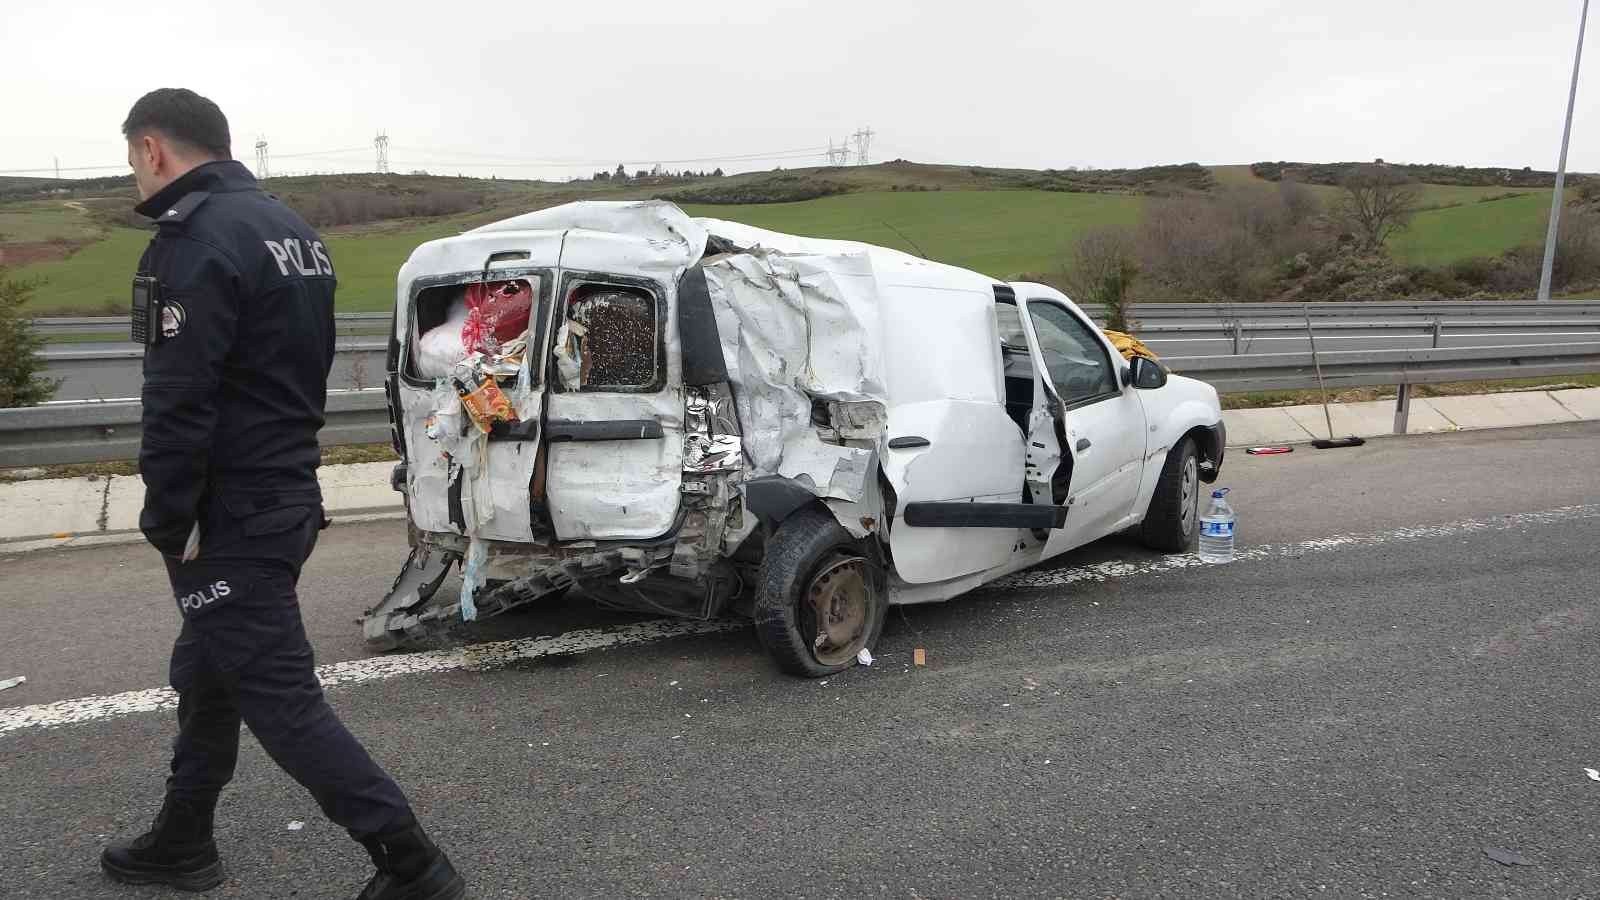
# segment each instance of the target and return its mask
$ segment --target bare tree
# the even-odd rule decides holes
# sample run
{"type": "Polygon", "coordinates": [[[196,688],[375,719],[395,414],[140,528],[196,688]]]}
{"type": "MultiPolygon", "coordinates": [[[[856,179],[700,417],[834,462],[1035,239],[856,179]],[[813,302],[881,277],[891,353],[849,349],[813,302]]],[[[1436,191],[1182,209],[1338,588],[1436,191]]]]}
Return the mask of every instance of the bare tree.
{"type": "Polygon", "coordinates": [[[1066,280],[1075,300],[1081,303],[1100,303],[1106,308],[1106,328],[1127,333],[1133,325],[1127,315],[1131,289],[1138,272],[1133,233],[1126,227],[1105,227],[1091,230],[1080,237],[1074,245],[1066,280]]]}
{"type": "Polygon", "coordinates": [[[1406,228],[1420,203],[1420,189],[1400,171],[1375,164],[1357,167],[1341,180],[1341,195],[1335,207],[1335,216],[1366,249],[1380,249],[1391,235],[1406,228]]]}

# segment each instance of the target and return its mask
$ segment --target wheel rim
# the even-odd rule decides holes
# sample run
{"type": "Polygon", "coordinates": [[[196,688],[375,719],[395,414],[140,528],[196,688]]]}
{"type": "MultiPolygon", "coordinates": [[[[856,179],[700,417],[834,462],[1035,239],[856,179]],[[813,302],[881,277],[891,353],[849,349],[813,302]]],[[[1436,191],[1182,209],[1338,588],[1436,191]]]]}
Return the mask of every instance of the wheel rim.
{"type": "Polygon", "coordinates": [[[807,587],[802,604],[803,621],[811,638],[811,651],[818,663],[825,666],[841,665],[853,659],[864,645],[868,628],[873,590],[867,573],[866,560],[859,558],[839,558],[820,568],[807,587]]]}
{"type": "Polygon", "coordinates": [[[1191,455],[1185,457],[1181,479],[1181,523],[1185,536],[1193,531],[1196,513],[1198,486],[1198,472],[1196,458],[1191,455]]]}

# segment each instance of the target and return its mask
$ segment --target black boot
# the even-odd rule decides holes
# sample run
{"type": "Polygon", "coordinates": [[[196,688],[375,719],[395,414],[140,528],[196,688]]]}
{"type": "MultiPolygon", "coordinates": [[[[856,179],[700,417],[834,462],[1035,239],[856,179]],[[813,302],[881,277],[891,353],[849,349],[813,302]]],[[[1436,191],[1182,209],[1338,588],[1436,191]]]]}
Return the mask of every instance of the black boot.
{"type": "Polygon", "coordinates": [[[356,900],[457,900],[465,895],[465,883],[443,852],[437,848],[417,824],[408,828],[360,841],[371,856],[377,871],[356,900]]]}
{"type": "Polygon", "coordinates": [[[107,846],[101,856],[101,867],[112,880],[128,884],[162,884],[189,891],[202,891],[215,887],[223,881],[223,870],[212,835],[214,803],[188,801],[168,796],[149,831],[134,838],[116,841],[107,846]]]}

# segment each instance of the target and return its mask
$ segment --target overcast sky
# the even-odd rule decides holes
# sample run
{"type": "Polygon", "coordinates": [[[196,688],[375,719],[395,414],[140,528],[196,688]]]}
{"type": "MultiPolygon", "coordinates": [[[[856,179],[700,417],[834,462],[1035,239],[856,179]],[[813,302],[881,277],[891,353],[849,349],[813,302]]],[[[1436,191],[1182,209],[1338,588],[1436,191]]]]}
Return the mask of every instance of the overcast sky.
{"type": "MultiPolygon", "coordinates": [[[[117,129],[133,100],[152,87],[187,86],[218,101],[232,123],[235,156],[255,166],[254,142],[265,136],[275,172],[374,169],[373,134],[387,129],[392,169],[520,177],[559,177],[626,165],[738,169],[820,165],[826,143],[870,125],[872,158],[1025,167],[1113,167],[1194,161],[1215,164],[1272,160],[1371,160],[1555,168],[1581,0],[1273,2],[877,2],[514,2],[219,2],[182,4],[182,13],[163,13],[161,5],[82,0],[69,6],[8,1],[0,15],[7,50],[0,58],[5,110],[0,170],[121,165],[126,151],[117,129]],[[742,161],[668,162],[733,156],[794,157],[742,161]]],[[[1592,23],[1588,72],[1580,85],[1569,168],[1600,171],[1600,84],[1592,23]]],[[[126,165],[74,175],[123,174],[126,165]]]]}

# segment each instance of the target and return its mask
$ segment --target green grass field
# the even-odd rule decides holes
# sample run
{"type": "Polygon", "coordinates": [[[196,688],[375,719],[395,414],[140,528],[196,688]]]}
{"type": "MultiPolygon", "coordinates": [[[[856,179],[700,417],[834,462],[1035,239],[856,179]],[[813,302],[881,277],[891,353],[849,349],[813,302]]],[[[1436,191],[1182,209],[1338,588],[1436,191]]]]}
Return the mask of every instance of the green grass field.
{"type": "Polygon", "coordinates": [[[38,201],[10,205],[0,208],[0,241],[23,243],[49,241],[53,239],[82,240],[96,238],[101,232],[82,209],[69,207],[58,201],[38,201]]]}
{"type": "Polygon", "coordinates": [[[136,269],[138,260],[149,238],[149,233],[134,228],[113,228],[106,231],[106,237],[80,250],[68,258],[18,268],[14,273],[21,278],[36,278],[43,281],[28,307],[36,316],[63,315],[65,310],[81,314],[104,315],[127,315],[130,280],[136,269]]]}
{"type": "Polygon", "coordinates": [[[931,258],[1004,279],[1024,273],[1052,273],[1060,270],[1076,237],[1092,227],[1135,223],[1144,198],[1126,195],[1009,191],[882,192],[839,195],[801,203],[734,206],[687,206],[690,215],[719,218],[798,235],[857,240],[926,255],[931,258]]]}
{"type": "Polygon", "coordinates": [[[1408,229],[1391,238],[1389,245],[1394,258],[1405,263],[1432,266],[1445,265],[1464,258],[1476,256],[1494,256],[1522,244],[1541,243],[1547,226],[1551,200],[1549,190],[1531,191],[1513,198],[1472,203],[1460,206],[1419,212],[1413,219],[1408,229]]]}
{"type": "MultiPolygon", "coordinates": [[[[1015,191],[932,191],[847,194],[799,203],[734,206],[690,206],[689,212],[807,236],[859,240],[916,252],[906,237],[930,257],[1003,278],[1028,272],[1057,272],[1074,237],[1091,227],[1135,222],[1142,198],[1122,195],[1015,191]]],[[[64,310],[107,314],[125,307],[128,281],[149,234],[132,229],[113,229],[108,237],[65,260],[19,268],[18,275],[47,279],[33,303],[37,315],[59,314],[64,310]]],[[[460,232],[472,217],[460,217],[411,228],[325,235],[341,282],[337,301],[341,311],[385,311],[393,302],[396,271],[419,243],[460,232]]]]}
{"type": "MultiPolygon", "coordinates": [[[[1135,223],[1145,198],[1133,195],[1048,192],[1031,190],[972,190],[954,181],[941,190],[909,191],[871,190],[794,203],[685,206],[692,215],[727,219],[800,235],[858,240],[906,250],[1004,279],[1027,273],[1059,274],[1075,237],[1096,226],[1135,223]]],[[[129,228],[95,226],[85,214],[52,200],[0,207],[0,230],[10,242],[104,236],[67,259],[21,267],[15,274],[46,280],[32,304],[35,315],[112,314],[126,310],[128,281],[149,233],[129,228]]],[[[1548,207],[1548,190],[1527,190],[1512,198],[1478,202],[1485,197],[1508,193],[1504,189],[1423,185],[1424,211],[1390,244],[1397,260],[1436,266],[1469,256],[1498,254],[1519,244],[1539,241],[1548,207]]],[[[386,311],[392,303],[396,273],[412,249],[422,242],[456,233],[487,220],[571,198],[576,191],[564,188],[540,194],[498,196],[492,210],[428,222],[389,222],[325,234],[340,280],[340,311],[386,311]]],[[[1240,165],[1212,169],[1219,185],[1263,184],[1240,165]]],[[[918,177],[971,178],[964,170],[921,172],[918,177]]],[[[1337,194],[1336,188],[1313,187],[1326,203],[1337,194]]]]}

